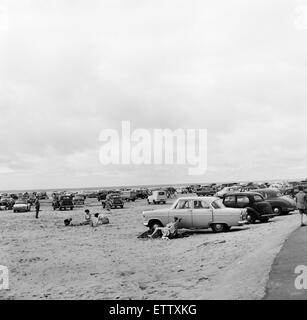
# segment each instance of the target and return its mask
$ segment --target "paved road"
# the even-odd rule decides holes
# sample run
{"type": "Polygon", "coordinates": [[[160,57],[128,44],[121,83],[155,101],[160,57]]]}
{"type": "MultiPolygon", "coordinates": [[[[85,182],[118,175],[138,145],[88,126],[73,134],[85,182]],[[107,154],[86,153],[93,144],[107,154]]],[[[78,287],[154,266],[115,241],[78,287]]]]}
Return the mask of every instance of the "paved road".
{"type": "Polygon", "coordinates": [[[267,291],[264,300],[307,300],[307,289],[300,290],[296,289],[294,283],[299,274],[295,274],[295,268],[299,265],[305,265],[307,268],[307,226],[305,227],[300,227],[293,232],[285,243],[282,249],[276,258],[272,267],[267,287],[267,291]]]}

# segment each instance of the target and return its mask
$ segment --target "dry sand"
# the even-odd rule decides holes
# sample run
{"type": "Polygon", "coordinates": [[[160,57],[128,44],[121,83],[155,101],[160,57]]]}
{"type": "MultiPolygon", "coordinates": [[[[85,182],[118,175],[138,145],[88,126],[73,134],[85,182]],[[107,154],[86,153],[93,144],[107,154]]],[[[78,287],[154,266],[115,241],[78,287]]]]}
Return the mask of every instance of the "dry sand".
{"type": "MultiPolygon", "coordinates": [[[[72,228],[63,226],[64,218],[72,216],[75,222],[83,218],[83,208],[65,212],[53,211],[49,201],[43,202],[41,215],[39,220],[34,219],[34,212],[24,213],[0,212],[0,265],[8,266],[10,273],[10,290],[0,292],[0,299],[221,299],[260,299],[264,296],[266,283],[273,260],[287,237],[298,225],[299,221],[298,215],[276,217],[270,223],[253,225],[233,229],[228,233],[214,234],[211,230],[193,233],[187,238],[165,241],[158,239],[149,240],[136,237],[146,230],[142,223],[142,211],[152,207],[159,208],[164,206],[149,206],[143,199],[133,203],[126,203],[124,209],[113,210],[109,218],[111,224],[93,228],[86,226],[72,228]]],[[[99,212],[101,208],[95,199],[86,201],[92,212],[99,212]]],[[[165,206],[170,206],[172,200],[165,206]]]]}

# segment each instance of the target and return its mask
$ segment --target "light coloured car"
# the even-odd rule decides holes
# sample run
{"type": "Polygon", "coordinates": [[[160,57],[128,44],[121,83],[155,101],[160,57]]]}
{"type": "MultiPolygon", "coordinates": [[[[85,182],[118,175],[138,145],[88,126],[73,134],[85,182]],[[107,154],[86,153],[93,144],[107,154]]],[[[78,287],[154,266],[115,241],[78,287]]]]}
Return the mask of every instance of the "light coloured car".
{"type": "Polygon", "coordinates": [[[85,203],[85,196],[80,194],[76,194],[73,198],[73,204],[76,205],[84,205],[85,203]]]}
{"type": "Polygon", "coordinates": [[[147,200],[148,204],[152,204],[151,203],[155,204],[160,203],[165,204],[167,199],[167,195],[165,191],[161,190],[156,190],[151,193],[153,194],[149,196],[147,200]]]}
{"type": "Polygon", "coordinates": [[[247,213],[246,209],[237,209],[225,207],[221,199],[217,197],[181,197],[175,201],[175,203],[168,209],[163,209],[147,211],[143,212],[144,225],[152,229],[158,227],[165,226],[172,221],[175,216],[181,220],[177,228],[194,229],[205,229],[210,228],[215,232],[220,232],[229,231],[232,226],[241,226],[247,223],[246,218],[247,213]]]}
{"type": "Polygon", "coordinates": [[[226,187],[219,191],[214,195],[217,197],[222,198],[227,194],[232,192],[237,191],[242,187],[240,186],[233,186],[231,187],[226,187]]]}
{"type": "Polygon", "coordinates": [[[13,208],[13,212],[29,212],[31,209],[31,204],[26,200],[17,200],[14,205],[13,208]]]}

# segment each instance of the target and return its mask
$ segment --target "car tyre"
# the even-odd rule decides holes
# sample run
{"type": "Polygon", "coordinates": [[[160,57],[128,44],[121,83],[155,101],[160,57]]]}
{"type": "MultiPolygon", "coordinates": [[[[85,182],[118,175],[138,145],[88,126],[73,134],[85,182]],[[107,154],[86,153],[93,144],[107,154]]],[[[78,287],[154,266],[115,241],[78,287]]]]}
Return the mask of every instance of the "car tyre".
{"type": "Polygon", "coordinates": [[[248,213],[246,217],[246,221],[247,220],[249,224],[255,224],[256,220],[254,216],[255,215],[253,215],[249,213],[248,213]]]}
{"type": "Polygon", "coordinates": [[[211,227],[214,233],[218,233],[228,231],[229,229],[228,230],[228,225],[221,223],[215,223],[211,225],[211,227]]]}

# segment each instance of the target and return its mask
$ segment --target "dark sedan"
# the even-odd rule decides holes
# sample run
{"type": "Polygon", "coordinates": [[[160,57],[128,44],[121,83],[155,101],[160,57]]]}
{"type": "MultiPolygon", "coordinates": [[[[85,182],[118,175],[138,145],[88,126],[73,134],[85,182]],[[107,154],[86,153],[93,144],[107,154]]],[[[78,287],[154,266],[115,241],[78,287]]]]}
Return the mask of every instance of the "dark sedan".
{"type": "Polygon", "coordinates": [[[279,215],[284,214],[288,214],[292,211],[296,210],[297,209],[295,201],[289,196],[285,195],[284,195],[277,189],[271,188],[267,188],[265,189],[261,189],[253,190],[256,192],[261,194],[264,198],[264,199],[270,203],[275,214],[279,215]]]}
{"type": "Polygon", "coordinates": [[[246,220],[250,223],[254,223],[257,221],[263,222],[267,222],[268,220],[277,215],[273,211],[270,203],[264,199],[262,195],[258,193],[254,192],[235,192],[224,195],[223,202],[226,207],[239,208],[247,208],[247,213],[246,220]]]}

